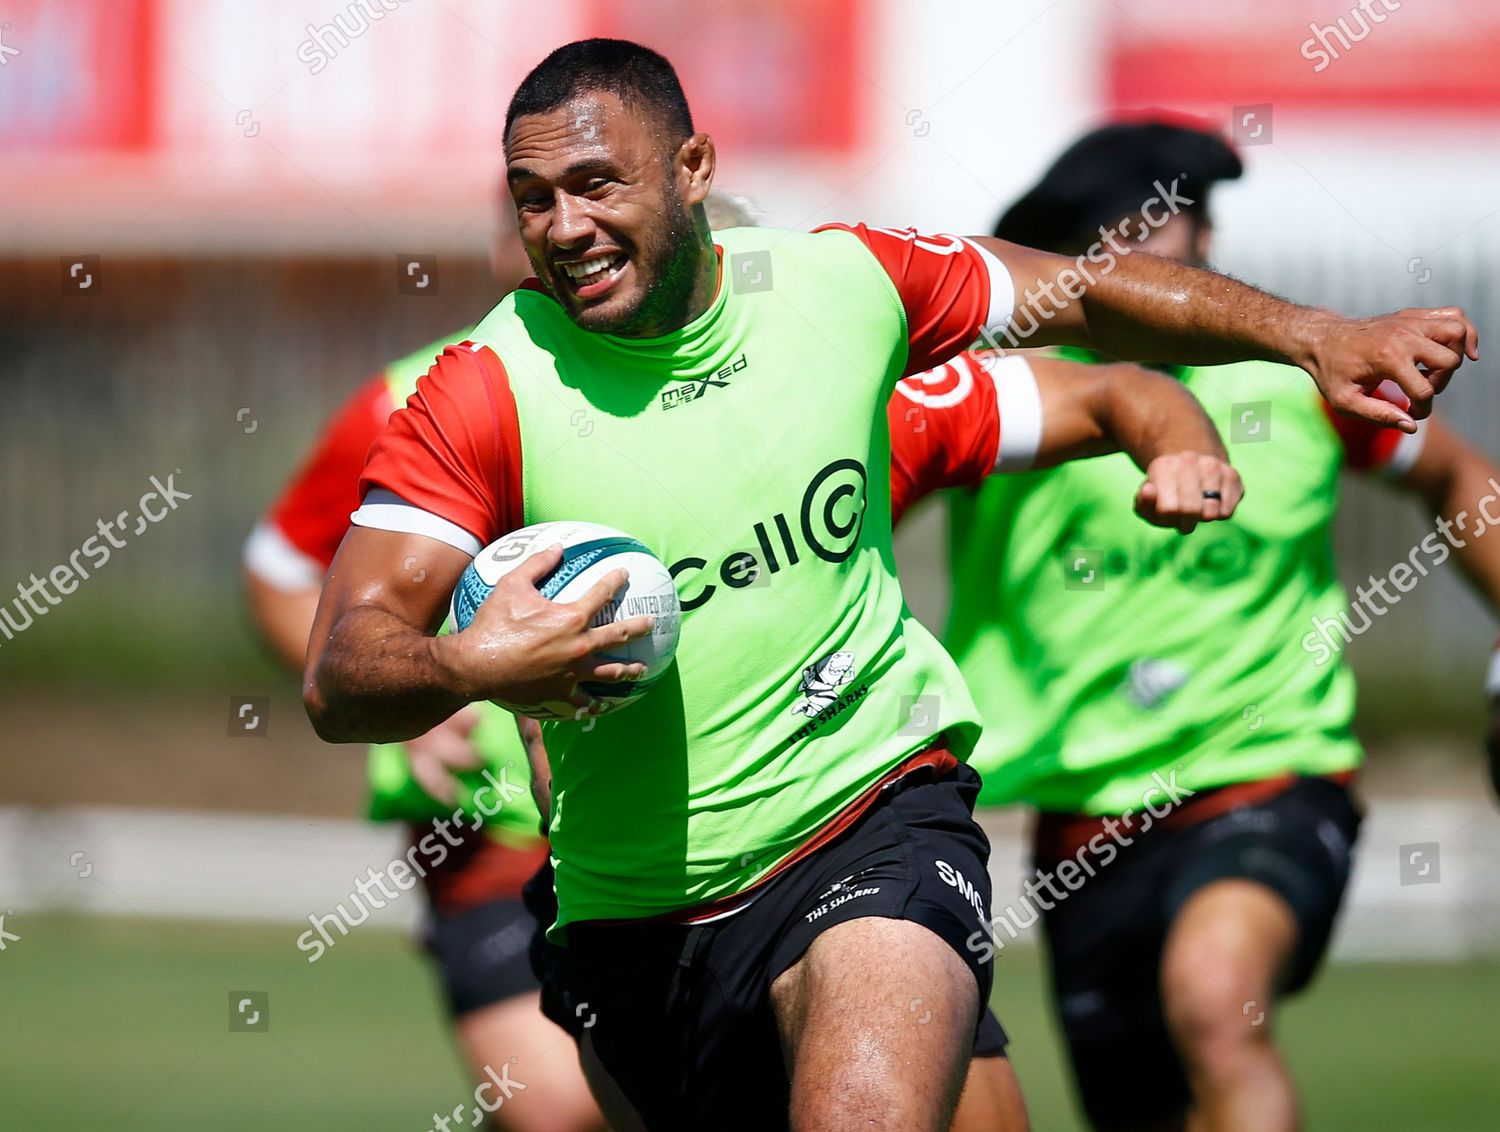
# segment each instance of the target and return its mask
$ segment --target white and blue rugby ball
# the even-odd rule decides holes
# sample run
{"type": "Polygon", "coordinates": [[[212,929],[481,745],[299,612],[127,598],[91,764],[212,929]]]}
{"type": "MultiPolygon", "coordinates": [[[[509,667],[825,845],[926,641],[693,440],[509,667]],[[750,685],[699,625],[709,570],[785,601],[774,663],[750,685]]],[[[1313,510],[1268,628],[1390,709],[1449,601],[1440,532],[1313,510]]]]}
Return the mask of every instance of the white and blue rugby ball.
{"type": "MultiPolygon", "coordinates": [[[[579,521],[557,521],[534,524],[509,533],[484,548],[461,575],[452,599],[451,619],[458,632],[468,628],[479,606],[501,579],[528,557],[559,543],[564,547],[563,562],[540,582],[539,591],[551,601],[575,602],[612,569],[624,567],[630,575],[626,586],[590,623],[596,626],[646,613],[656,618],[653,632],[601,657],[606,660],[645,663],[646,671],[640,680],[613,684],[582,682],[579,687],[604,703],[599,715],[634,703],[666,673],[673,662],[680,632],[681,610],[675,584],[665,565],[643,543],[626,533],[598,524],[579,521]]],[[[576,718],[577,710],[564,701],[515,708],[533,718],[548,720],[576,718]]]]}

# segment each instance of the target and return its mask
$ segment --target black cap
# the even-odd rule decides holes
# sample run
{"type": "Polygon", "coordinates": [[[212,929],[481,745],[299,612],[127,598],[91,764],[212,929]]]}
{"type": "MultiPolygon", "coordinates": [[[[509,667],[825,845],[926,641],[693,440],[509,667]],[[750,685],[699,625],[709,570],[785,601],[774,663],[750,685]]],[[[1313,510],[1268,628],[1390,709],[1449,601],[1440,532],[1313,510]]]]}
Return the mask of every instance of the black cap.
{"type": "Polygon", "coordinates": [[[1176,194],[1201,202],[1214,182],[1240,178],[1244,165],[1230,143],[1209,124],[1156,117],[1104,126],[1080,138],[1058,158],[1036,185],[1007,209],[995,226],[995,237],[1044,250],[1056,251],[1088,235],[1091,242],[1101,226],[1137,211],[1157,193],[1156,183],[1169,188],[1177,181],[1176,194]]]}

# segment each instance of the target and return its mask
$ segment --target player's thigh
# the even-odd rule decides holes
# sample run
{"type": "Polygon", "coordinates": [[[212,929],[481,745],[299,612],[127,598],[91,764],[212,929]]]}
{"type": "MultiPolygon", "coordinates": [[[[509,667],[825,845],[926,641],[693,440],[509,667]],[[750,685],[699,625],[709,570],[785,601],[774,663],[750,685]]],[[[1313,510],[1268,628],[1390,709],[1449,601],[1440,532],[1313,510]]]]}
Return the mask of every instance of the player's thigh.
{"type": "Polygon", "coordinates": [[[454,1020],[455,1032],[479,1083],[489,1079],[490,1072],[522,1085],[490,1117],[495,1127],[516,1132],[602,1132],[606,1127],[580,1066],[577,1047],[572,1037],[541,1014],[539,991],[511,997],[461,1015],[454,1020]]]}
{"type": "Polygon", "coordinates": [[[1161,957],[1161,992],[1165,1017],[1180,1047],[1190,1056],[1207,1043],[1223,1043],[1256,1036],[1255,1029],[1267,1023],[1279,978],[1291,960],[1298,938],[1298,924],[1292,909],[1283,897],[1258,881],[1228,877],[1198,888],[1186,901],[1171,924],[1161,957]]]}
{"type": "MultiPolygon", "coordinates": [[[[1307,778],[1260,804],[1237,808],[1196,828],[1177,848],[1173,875],[1165,888],[1163,910],[1170,927],[1163,949],[1163,998],[1181,1023],[1184,1001],[1201,1005],[1219,999],[1252,1019],[1273,995],[1299,990],[1312,976],[1324,955],[1347,885],[1360,818],[1347,788],[1326,779],[1307,778]]],[[[1198,1023],[1213,1022],[1216,1014],[1197,1018],[1198,1023]]]]}
{"type": "Polygon", "coordinates": [[[978,1018],[979,998],[974,973],[948,942],[926,927],[904,920],[869,917],[842,922],[819,935],[801,958],[774,980],[771,996],[791,1080],[793,1129],[858,1127],[873,1117],[888,1128],[946,1130],[963,1084],[978,1018]]]}
{"type": "Polygon", "coordinates": [[[1218,1046],[1265,1036],[1274,998],[1303,988],[1323,960],[1349,880],[1355,840],[1359,833],[1359,811],[1346,787],[1325,778],[1303,778],[1276,796],[1205,822],[1182,840],[1173,874],[1163,899],[1169,925],[1161,970],[1164,1010],[1180,1047],[1194,1047],[1201,1056],[1218,1046]]]}

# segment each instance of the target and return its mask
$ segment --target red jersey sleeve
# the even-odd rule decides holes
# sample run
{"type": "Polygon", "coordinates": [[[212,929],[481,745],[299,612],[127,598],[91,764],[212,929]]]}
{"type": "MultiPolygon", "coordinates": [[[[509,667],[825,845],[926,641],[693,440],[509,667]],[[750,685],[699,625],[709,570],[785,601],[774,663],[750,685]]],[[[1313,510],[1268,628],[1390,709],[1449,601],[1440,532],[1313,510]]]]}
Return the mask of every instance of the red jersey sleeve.
{"type": "Polygon", "coordinates": [[[359,477],[372,442],[385,425],[394,408],[383,373],[363,382],[330,419],[313,447],[264,518],[262,525],[272,527],[290,546],[326,571],[348,527],[349,517],[359,503],[359,477]]]}
{"type": "Polygon", "coordinates": [[[971,241],[951,235],[925,236],[912,229],[894,229],[830,224],[815,230],[846,230],[862,242],[889,275],[899,295],[907,319],[909,352],[904,374],[910,375],[933,368],[973,344],[983,329],[998,334],[1008,325],[1014,309],[1014,286],[1003,263],[971,241]]]}
{"type": "Polygon", "coordinates": [[[900,380],[887,407],[892,449],[892,522],[898,523],[908,507],[930,493],[948,487],[976,486],[991,472],[1029,468],[1040,441],[1040,403],[1030,365],[1023,358],[964,353],[931,370],[900,380]]]}
{"type": "MultiPolygon", "coordinates": [[[[1399,476],[1410,468],[1420,453],[1425,437],[1424,422],[1418,422],[1418,432],[1411,434],[1336,413],[1328,403],[1320,398],[1320,403],[1343,447],[1346,465],[1353,469],[1399,476]]],[[[1410,401],[1393,382],[1384,382],[1372,395],[1408,410],[1410,401]]]]}
{"type": "MultiPolygon", "coordinates": [[[[374,444],[360,481],[360,525],[385,527],[387,523],[370,514],[373,491],[396,497],[409,507],[462,530],[483,546],[522,524],[521,454],[517,411],[505,369],[492,349],[467,342],[446,348],[403,408],[394,413],[374,444]]],[[[391,529],[430,531],[398,524],[391,529]]]]}

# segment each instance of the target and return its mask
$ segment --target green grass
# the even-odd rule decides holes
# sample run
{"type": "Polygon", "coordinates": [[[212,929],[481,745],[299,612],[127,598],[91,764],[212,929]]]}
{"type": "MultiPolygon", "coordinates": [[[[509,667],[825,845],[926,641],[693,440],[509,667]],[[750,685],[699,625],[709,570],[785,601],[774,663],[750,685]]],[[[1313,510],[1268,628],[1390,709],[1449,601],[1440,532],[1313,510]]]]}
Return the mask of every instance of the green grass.
{"type": "MultiPolygon", "coordinates": [[[[295,928],[10,915],[5,929],[20,936],[0,957],[0,1127],[9,1132],[38,1129],[217,1130],[419,1131],[428,1127],[434,1110],[449,1111],[470,1093],[453,1055],[427,971],[408,939],[380,930],[357,931],[311,967],[294,946],[295,928]],[[270,991],[270,1033],[228,1033],[230,991],[270,991]]],[[[1280,1030],[1306,1096],[1309,1129],[1320,1131],[1478,1132],[1500,1125],[1500,1042],[1491,1025],[1500,1012],[1500,965],[1341,965],[1328,970],[1310,995],[1286,1009],[1280,1030]]],[[[1011,950],[1002,958],[995,1002],[1013,1038],[1012,1053],[1039,1132],[1077,1129],[1050,1017],[1043,1005],[1036,953],[1011,950]]],[[[539,1051],[516,1051],[521,1064],[539,1051]]]]}
{"type": "Polygon", "coordinates": [[[0,1129],[213,1129],[219,1131],[398,1129],[413,1132],[429,1127],[433,1110],[448,1112],[470,1092],[458,1068],[425,970],[403,936],[381,931],[355,932],[311,967],[295,946],[296,928],[186,925],[168,922],[9,917],[5,927],[20,937],[0,958],[0,1129]],[[228,1033],[230,993],[268,990],[271,1004],[269,1033],[228,1033]]]}

